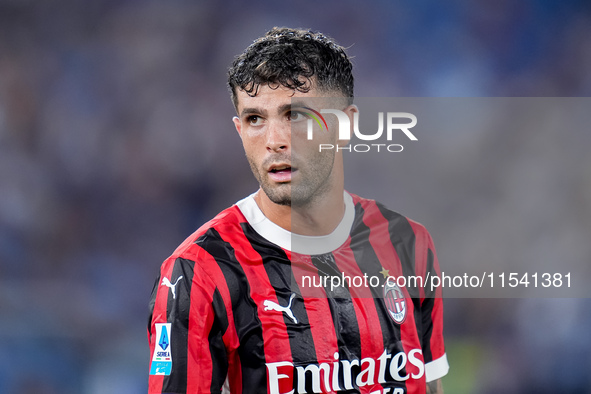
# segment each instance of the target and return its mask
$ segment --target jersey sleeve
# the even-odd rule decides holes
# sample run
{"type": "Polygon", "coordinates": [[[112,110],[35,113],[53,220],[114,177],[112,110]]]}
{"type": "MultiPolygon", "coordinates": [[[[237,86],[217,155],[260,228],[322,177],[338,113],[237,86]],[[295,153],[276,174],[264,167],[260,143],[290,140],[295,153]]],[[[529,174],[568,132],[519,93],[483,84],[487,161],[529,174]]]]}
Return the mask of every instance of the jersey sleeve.
{"type": "MultiPolygon", "coordinates": [[[[433,289],[428,285],[424,287],[424,293],[421,300],[421,328],[420,333],[425,366],[426,381],[428,382],[436,380],[448,374],[449,366],[445,349],[443,334],[443,301],[442,290],[439,286],[433,289]]],[[[416,236],[416,245],[417,267],[420,272],[428,284],[428,278],[435,276],[440,276],[441,272],[435,248],[432,238],[424,227],[413,223],[416,236]]]]}
{"type": "MultiPolygon", "coordinates": [[[[423,333],[423,350],[425,357],[425,365],[426,381],[428,382],[436,380],[448,374],[449,366],[446,355],[443,334],[443,298],[441,286],[436,288],[428,291],[422,305],[423,333]]],[[[426,251],[426,267],[430,277],[440,276],[441,272],[434,244],[431,236],[427,233],[428,240],[426,251]]]]}
{"type": "Polygon", "coordinates": [[[227,375],[228,365],[225,346],[223,341],[224,317],[225,309],[224,302],[214,282],[201,267],[199,258],[192,256],[191,258],[171,257],[163,263],[152,293],[148,329],[150,352],[149,394],[171,393],[220,393],[227,375]]]}

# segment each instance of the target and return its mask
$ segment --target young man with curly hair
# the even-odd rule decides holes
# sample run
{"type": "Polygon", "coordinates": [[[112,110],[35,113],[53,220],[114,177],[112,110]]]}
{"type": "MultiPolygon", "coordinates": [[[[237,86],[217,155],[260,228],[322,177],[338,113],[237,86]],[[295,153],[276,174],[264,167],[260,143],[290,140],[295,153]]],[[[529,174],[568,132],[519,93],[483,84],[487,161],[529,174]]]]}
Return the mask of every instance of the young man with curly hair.
{"type": "Polygon", "coordinates": [[[423,226],[374,202],[345,192],[342,150],[319,151],[318,142],[344,146],[348,141],[338,140],[336,119],[326,116],[326,130],[316,132],[313,142],[307,139],[308,118],[323,107],[337,109],[354,120],[352,65],[344,49],[322,33],[298,29],[274,28],[257,40],[238,56],[229,70],[229,87],[237,115],[232,119],[243,144],[250,167],[261,188],[218,215],[183,242],[163,264],[152,294],[149,334],[151,357],[149,393],[385,393],[443,393],[439,379],[448,372],[442,332],[442,300],[438,289],[432,294],[423,289],[401,288],[385,279],[403,275],[437,275],[439,267],[431,237],[423,226]],[[367,286],[357,289],[350,282],[334,287],[326,277],[381,277],[380,286],[367,286]],[[305,287],[304,275],[323,285],[305,287]]]}

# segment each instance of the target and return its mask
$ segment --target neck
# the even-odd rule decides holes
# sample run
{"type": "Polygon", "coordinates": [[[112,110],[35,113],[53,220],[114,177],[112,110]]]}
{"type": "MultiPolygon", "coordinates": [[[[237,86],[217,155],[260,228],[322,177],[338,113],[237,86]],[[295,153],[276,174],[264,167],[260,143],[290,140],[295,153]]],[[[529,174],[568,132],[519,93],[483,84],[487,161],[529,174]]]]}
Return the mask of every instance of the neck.
{"type": "Polygon", "coordinates": [[[331,234],[341,221],[345,211],[345,206],[343,196],[343,189],[332,192],[330,198],[324,198],[320,201],[303,206],[294,207],[281,205],[276,204],[269,200],[265,193],[260,189],[255,196],[255,201],[265,216],[274,223],[288,231],[296,234],[310,236],[319,236],[331,234]]]}
{"type": "Polygon", "coordinates": [[[336,183],[320,197],[306,205],[296,207],[284,205],[279,205],[271,201],[261,188],[255,196],[255,201],[265,216],[274,223],[288,231],[296,234],[310,236],[319,236],[331,234],[342,220],[345,210],[345,205],[343,196],[344,186],[344,180],[341,178],[332,180],[336,183]]]}
{"type": "Polygon", "coordinates": [[[319,203],[304,207],[292,207],[291,216],[292,218],[291,231],[296,234],[314,236],[328,235],[334,231],[341,221],[345,212],[345,205],[343,197],[343,189],[332,191],[330,198],[323,198],[319,203]]]}

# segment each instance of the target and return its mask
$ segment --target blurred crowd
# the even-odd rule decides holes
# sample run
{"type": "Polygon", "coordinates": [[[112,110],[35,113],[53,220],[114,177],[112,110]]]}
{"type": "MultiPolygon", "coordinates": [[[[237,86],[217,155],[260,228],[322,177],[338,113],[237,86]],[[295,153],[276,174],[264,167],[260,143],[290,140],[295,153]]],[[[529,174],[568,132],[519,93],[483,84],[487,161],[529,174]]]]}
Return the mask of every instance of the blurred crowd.
{"type": "MultiPolygon", "coordinates": [[[[226,88],[226,70],[233,56],[274,25],[310,27],[334,36],[354,57],[357,96],[365,97],[588,96],[591,91],[591,10],[589,1],[510,1],[394,2],[378,0],[361,4],[352,0],[303,3],[218,1],[69,1],[0,0],[0,393],[70,394],[146,393],[149,359],[146,332],[149,296],[160,264],[184,238],[215,214],[257,188],[230,120],[234,113],[226,88]]],[[[526,253],[505,226],[512,219],[517,231],[533,235],[528,245],[536,248],[535,259],[559,262],[568,258],[590,264],[591,160],[586,153],[591,137],[590,129],[569,132],[567,142],[558,134],[504,136],[500,130],[485,130],[466,143],[447,135],[448,151],[432,151],[448,164],[422,172],[420,183],[411,172],[397,175],[407,188],[395,190],[389,206],[426,224],[436,240],[441,258],[476,259],[502,246],[502,259],[526,253]],[[467,227],[493,217],[484,234],[468,232],[467,227]],[[467,170],[482,177],[466,182],[467,170]]],[[[454,380],[449,383],[460,393],[590,393],[591,349],[591,304],[587,299],[523,300],[457,299],[447,302],[446,328],[454,380]]]]}

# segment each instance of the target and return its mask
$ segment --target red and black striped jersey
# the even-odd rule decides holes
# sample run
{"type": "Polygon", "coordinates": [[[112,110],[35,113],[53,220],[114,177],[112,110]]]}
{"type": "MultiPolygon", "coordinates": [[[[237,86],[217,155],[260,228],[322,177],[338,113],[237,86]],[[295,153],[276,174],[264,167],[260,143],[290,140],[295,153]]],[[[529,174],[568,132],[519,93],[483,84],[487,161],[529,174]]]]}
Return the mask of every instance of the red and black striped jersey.
{"type": "Polygon", "coordinates": [[[184,241],[163,264],[152,293],[148,330],[151,358],[149,393],[268,393],[273,394],[326,393],[425,393],[426,383],[444,376],[448,370],[442,331],[442,301],[439,289],[417,286],[398,286],[392,279],[411,276],[423,278],[440,274],[439,266],[431,237],[423,226],[387,209],[379,203],[345,193],[345,214],[340,224],[332,234],[322,237],[306,237],[292,234],[276,225],[264,216],[251,196],[226,209],[184,241]]]}

